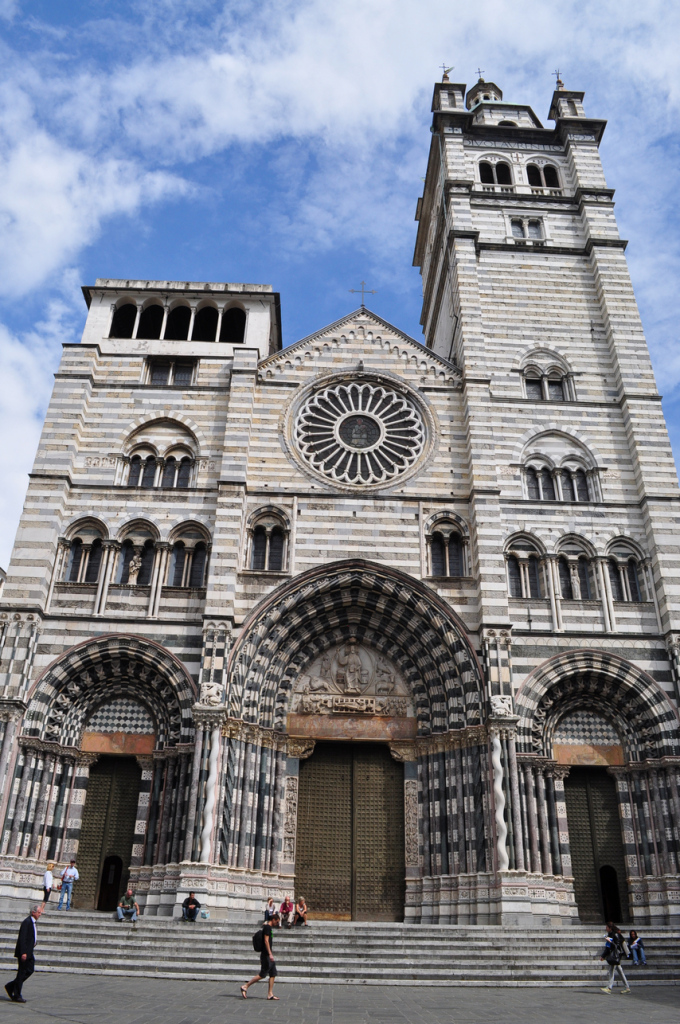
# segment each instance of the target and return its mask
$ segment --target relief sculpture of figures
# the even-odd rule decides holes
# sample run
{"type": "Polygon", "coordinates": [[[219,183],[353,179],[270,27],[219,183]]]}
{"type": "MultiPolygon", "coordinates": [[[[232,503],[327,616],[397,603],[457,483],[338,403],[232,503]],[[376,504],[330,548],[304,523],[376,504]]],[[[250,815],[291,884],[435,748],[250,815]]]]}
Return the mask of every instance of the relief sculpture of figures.
{"type": "Polygon", "coordinates": [[[338,653],[338,664],[344,668],[344,676],[345,684],[344,689],[347,694],[361,694],[362,672],[363,666],[354,641],[351,640],[348,646],[338,653]]]}

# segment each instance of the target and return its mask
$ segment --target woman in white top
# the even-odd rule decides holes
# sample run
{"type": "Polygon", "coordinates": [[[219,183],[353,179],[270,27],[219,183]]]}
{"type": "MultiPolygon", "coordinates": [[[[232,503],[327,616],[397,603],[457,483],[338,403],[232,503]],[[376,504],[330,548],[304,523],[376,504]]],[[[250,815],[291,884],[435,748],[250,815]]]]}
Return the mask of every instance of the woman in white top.
{"type": "Polygon", "coordinates": [[[44,897],[43,902],[45,903],[49,900],[53,885],[53,877],[52,870],[54,866],[53,862],[49,862],[43,876],[43,883],[44,897]]]}

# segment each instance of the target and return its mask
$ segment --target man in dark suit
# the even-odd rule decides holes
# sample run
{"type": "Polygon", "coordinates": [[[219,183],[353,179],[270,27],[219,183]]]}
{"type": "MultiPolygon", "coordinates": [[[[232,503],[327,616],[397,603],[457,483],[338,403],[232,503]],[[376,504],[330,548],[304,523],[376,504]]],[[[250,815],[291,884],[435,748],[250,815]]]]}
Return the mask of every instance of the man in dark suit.
{"type": "Polygon", "coordinates": [[[15,980],[5,985],[5,989],[10,999],[15,1002],[25,1003],[26,1001],[22,994],[23,983],[33,974],[35,968],[34,949],[37,942],[37,922],[43,911],[43,907],[39,904],[32,907],[30,915],[22,921],[15,949],[15,956],[18,962],[18,970],[15,980]]]}

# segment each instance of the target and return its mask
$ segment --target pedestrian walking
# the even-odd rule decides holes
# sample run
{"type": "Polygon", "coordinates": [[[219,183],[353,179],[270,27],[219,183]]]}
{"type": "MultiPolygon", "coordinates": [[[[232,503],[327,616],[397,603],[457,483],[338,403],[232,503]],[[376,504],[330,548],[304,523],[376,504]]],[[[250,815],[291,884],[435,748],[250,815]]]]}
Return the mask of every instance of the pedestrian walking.
{"type": "Polygon", "coordinates": [[[272,928],[279,926],[279,914],[275,912],[270,923],[264,923],[262,927],[253,937],[253,945],[256,951],[260,952],[260,972],[240,987],[243,999],[247,999],[247,992],[250,986],[267,977],[269,978],[267,1000],[278,1000],[279,996],[274,996],[273,991],[277,970],[274,956],[272,951],[273,933],[272,928]]]}
{"type": "Polygon", "coordinates": [[[607,922],[606,926],[605,945],[599,958],[608,964],[610,969],[608,984],[600,989],[604,994],[612,994],[613,987],[618,973],[623,986],[620,994],[626,994],[631,991],[621,964],[621,960],[623,956],[623,937],[619,929],[611,922],[607,922]]]}
{"type": "Polygon", "coordinates": [[[43,894],[44,892],[43,902],[45,903],[49,901],[50,895],[53,888],[53,872],[54,864],[50,861],[46,867],[43,877],[43,894]]]}
{"type": "Polygon", "coordinates": [[[35,968],[34,949],[37,943],[37,922],[43,911],[42,904],[36,904],[32,908],[29,916],[24,919],[21,924],[14,954],[17,959],[18,966],[16,978],[5,985],[5,989],[11,1001],[21,1003],[27,1003],[22,994],[23,983],[33,974],[35,968]]]}
{"type": "Polygon", "coordinates": [[[79,880],[79,874],[76,865],[76,861],[72,859],[68,867],[65,868],[61,876],[62,881],[60,897],[57,910],[63,910],[63,904],[64,896],[66,893],[67,901],[66,910],[71,909],[73,885],[75,881],[79,880]]]}
{"type": "Polygon", "coordinates": [[[633,958],[633,966],[638,966],[639,963],[643,966],[647,966],[644,945],[643,941],[636,931],[631,930],[629,934],[629,940],[628,944],[633,958]]]}

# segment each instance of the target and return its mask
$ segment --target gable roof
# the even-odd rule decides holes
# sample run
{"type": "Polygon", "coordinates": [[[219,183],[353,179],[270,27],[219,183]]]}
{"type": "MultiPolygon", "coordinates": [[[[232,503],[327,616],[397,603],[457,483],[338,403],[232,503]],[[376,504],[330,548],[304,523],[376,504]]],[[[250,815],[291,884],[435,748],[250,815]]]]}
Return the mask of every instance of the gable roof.
{"type": "Polygon", "coordinates": [[[351,313],[267,357],[259,362],[260,368],[282,358],[288,358],[289,354],[303,346],[308,345],[314,341],[347,325],[354,324],[359,317],[367,319],[370,325],[371,321],[375,326],[388,331],[420,352],[447,369],[460,374],[460,369],[452,362],[436,354],[430,349],[364,306],[361,306],[351,313]]]}

